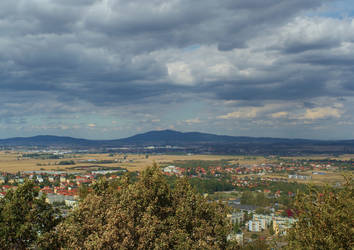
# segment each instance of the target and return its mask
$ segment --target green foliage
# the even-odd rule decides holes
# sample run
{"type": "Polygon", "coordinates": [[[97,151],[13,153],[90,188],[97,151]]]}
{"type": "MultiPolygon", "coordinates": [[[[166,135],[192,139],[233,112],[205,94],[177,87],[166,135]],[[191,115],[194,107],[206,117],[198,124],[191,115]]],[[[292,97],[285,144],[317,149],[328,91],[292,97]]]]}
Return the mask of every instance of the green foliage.
{"type": "Polygon", "coordinates": [[[265,193],[246,191],[245,190],[242,194],[240,201],[241,201],[241,204],[253,205],[258,206],[266,206],[270,204],[270,200],[263,194],[265,193]]]}
{"type": "Polygon", "coordinates": [[[209,167],[222,166],[223,166],[227,165],[228,161],[223,159],[221,160],[212,161],[206,160],[177,160],[172,163],[168,163],[170,164],[179,166],[177,167],[186,168],[191,168],[191,169],[199,167],[206,169],[209,167]]]}
{"type": "Polygon", "coordinates": [[[27,154],[23,154],[22,157],[26,158],[41,159],[58,159],[62,158],[62,156],[53,154],[37,153],[31,153],[27,154]]]}
{"type": "Polygon", "coordinates": [[[319,191],[311,187],[307,193],[299,193],[296,198],[294,206],[297,213],[298,222],[295,225],[288,233],[289,249],[354,249],[353,235],[354,229],[353,217],[354,219],[353,209],[354,205],[353,196],[353,182],[352,178],[348,178],[345,187],[337,190],[326,186],[323,190],[319,191]]]}
{"type": "Polygon", "coordinates": [[[233,224],[233,232],[236,233],[241,233],[242,232],[239,222],[238,224],[237,222],[233,224]]]}
{"type": "Polygon", "coordinates": [[[303,191],[307,190],[306,189],[306,185],[301,183],[293,182],[271,182],[267,189],[269,189],[273,192],[280,190],[287,195],[288,192],[296,193],[298,190],[303,191]]]}
{"type": "Polygon", "coordinates": [[[4,198],[0,200],[0,243],[1,249],[24,249],[36,245],[41,241],[41,236],[46,235],[50,230],[56,226],[60,219],[55,211],[50,204],[46,203],[44,196],[40,197],[38,191],[34,186],[34,182],[27,181],[22,185],[21,185],[14,191],[12,190],[8,192],[4,198]]]}
{"type": "Polygon", "coordinates": [[[66,161],[61,161],[57,164],[60,165],[75,165],[75,162],[72,160],[64,160],[66,161]]]}
{"type": "Polygon", "coordinates": [[[266,240],[257,239],[253,241],[252,242],[245,245],[242,249],[243,250],[268,250],[270,249],[269,245],[264,241],[266,240]]]}
{"type": "Polygon", "coordinates": [[[81,200],[85,199],[87,196],[89,192],[88,186],[84,184],[82,184],[79,188],[79,196],[81,200]]]}
{"type": "Polygon", "coordinates": [[[272,221],[269,227],[269,233],[270,235],[274,235],[275,233],[275,232],[273,228],[273,221],[272,221]]]}
{"type": "Polygon", "coordinates": [[[185,178],[179,179],[172,190],[157,166],[155,166],[144,171],[138,181],[131,183],[129,179],[125,177],[119,182],[119,186],[113,188],[104,181],[93,188],[94,192],[89,194],[79,206],[57,229],[56,244],[69,249],[224,249],[232,246],[225,240],[232,228],[229,221],[226,217],[227,210],[224,205],[217,203],[210,203],[195,191],[185,178]]]}
{"type": "Polygon", "coordinates": [[[256,214],[261,214],[270,215],[271,213],[272,212],[268,209],[262,207],[258,207],[255,211],[256,214]]]}
{"type": "Polygon", "coordinates": [[[257,239],[258,237],[258,235],[256,234],[252,234],[251,237],[253,239],[257,239]]]}
{"type": "MultiPolygon", "coordinates": [[[[232,184],[228,182],[224,179],[212,178],[205,179],[195,178],[189,178],[189,183],[194,187],[197,192],[202,194],[205,193],[213,194],[213,193],[221,191],[228,191],[233,190],[233,188],[232,184]]],[[[174,187],[176,182],[178,178],[174,176],[164,176],[171,187],[174,187]]]]}
{"type": "Polygon", "coordinates": [[[190,180],[190,184],[200,193],[212,193],[220,191],[228,191],[233,190],[233,188],[232,184],[223,179],[215,179],[217,178],[207,179],[191,178],[190,180]]]}

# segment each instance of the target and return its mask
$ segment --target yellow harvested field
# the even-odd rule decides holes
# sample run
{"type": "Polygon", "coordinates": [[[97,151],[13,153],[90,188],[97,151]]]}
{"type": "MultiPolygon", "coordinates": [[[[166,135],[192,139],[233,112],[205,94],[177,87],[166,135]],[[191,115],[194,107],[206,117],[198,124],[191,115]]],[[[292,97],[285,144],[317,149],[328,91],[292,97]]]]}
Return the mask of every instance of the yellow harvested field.
{"type": "Polygon", "coordinates": [[[330,155],[316,155],[304,156],[300,156],[292,157],[294,156],[288,157],[279,157],[282,159],[299,160],[305,160],[309,159],[316,160],[330,159],[335,160],[347,160],[354,159],[354,155],[352,154],[343,154],[345,155],[335,156],[337,157],[330,155]]]}
{"type": "Polygon", "coordinates": [[[22,158],[23,153],[12,151],[0,151],[0,171],[15,173],[19,171],[51,170],[57,170],[78,171],[76,170],[68,169],[74,167],[99,165],[105,167],[124,167],[131,171],[140,171],[151,165],[154,163],[160,164],[171,163],[177,160],[193,160],[214,161],[224,159],[232,160],[236,162],[253,164],[261,161],[261,157],[258,157],[253,160],[249,160],[247,157],[239,156],[215,155],[150,155],[147,159],[145,154],[127,154],[125,160],[123,154],[111,156],[108,154],[76,154],[69,158],[61,159],[34,159],[22,158]],[[117,160],[117,162],[106,164],[102,164],[94,162],[88,163],[80,163],[80,161],[90,160],[89,159],[98,161],[103,160],[117,160]],[[77,163],[74,165],[56,165],[63,160],[67,161],[72,160],[77,163]]]}

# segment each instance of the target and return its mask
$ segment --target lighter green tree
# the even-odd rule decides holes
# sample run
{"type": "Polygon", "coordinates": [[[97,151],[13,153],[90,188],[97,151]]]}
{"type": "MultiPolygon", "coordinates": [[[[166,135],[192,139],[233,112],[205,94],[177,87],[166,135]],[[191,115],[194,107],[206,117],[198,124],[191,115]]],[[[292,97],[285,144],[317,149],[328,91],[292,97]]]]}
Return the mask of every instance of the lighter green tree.
{"type": "Polygon", "coordinates": [[[175,189],[171,189],[162,175],[159,167],[155,166],[144,171],[137,182],[132,183],[125,177],[118,185],[108,185],[104,182],[99,183],[93,188],[94,192],[89,194],[74,212],[57,229],[57,240],[63,248],[74,249],[224,249],[228,247],[227,236],[231,230],[231,226],[226,216],[227,209],[222,204],[210,203],[200,195],[195,192],[186,179],[181,179],[176,185],[175,189]]]}
{"type": "Polygon", "coordinates": [[[339,249],[354,249],[354,225],[353,221],[354,215],[353,184],[352,178],[347,178],[346,184],[343,188],[337,189],[326,187],[321,192],[311,187],[308,193],[304,193],[298,194],[294,206],[297,213],[298,222],[294,226],[288,233],[289,244],[288,249],[322,249],[326,250],[339,249]]]}

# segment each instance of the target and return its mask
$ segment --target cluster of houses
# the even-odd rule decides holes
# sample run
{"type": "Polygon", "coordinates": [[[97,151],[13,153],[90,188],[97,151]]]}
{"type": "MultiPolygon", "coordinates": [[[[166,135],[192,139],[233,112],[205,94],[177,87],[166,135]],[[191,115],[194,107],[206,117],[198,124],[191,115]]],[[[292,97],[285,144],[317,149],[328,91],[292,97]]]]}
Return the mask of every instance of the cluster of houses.
{"type": "MultiPolygon", "coordinates": [[[[218,166],[206,168],[200,167],[193,168],[193,172],[190,168],[183,168],[172,165],[168,166],[163,168],[162,170],[165,175],[172,176],[177,176],[179,177],[184,176],[188,176],[194,178],[203,178],[208,177],[207,175],[217,178],[223,176],[227,176],[226,180],[230,183],[235,187],[248,188],[254,188],[270,182],[288,182],[288,179],[303,179],[301,180],[311,179],[311,176],[301,175],[296,174],[294,175],[289,175],[288,178],[284,177],[269,177],[261,175],[255,176],[246,176],[242,173],[254,173],[260,171],[260,168],[256,167],[255,169],[247,171],[237,172],[239,170],[232,171],[232,168],[226,167],[227,168],[218,166]],[[241,173],[243,175],[238,175],[237,173],[241,173]]],[[[272,169],[268,171],[273,171],[272,169]]],[[[268,165],[265,167],[269,167],[268,165]]]]}
{"type": "MultiPolygon", "coordinates": [[[[330,162],[325,163],[313,162],[309,162],[302,160],[290,160],[274,164],[267,163],[248,165],[250,164],[238,164],[222,166],[194,167],[180,167],[171,165],[163,168],[163,172],[167,175],[171,175],[182,176],[186,175],[192,177],[204,177],[208,175],[210,176],[218,177],[222,175],[229,175],[233,176],[244,175],[256,174],[260,176],[271,173],[293,173],[294,171],[299,172],[325,170],[338,170],[339,167],[330,162]]],[[[312,177],[308,175],[289,174],[288,179],[298,179],[307,180],[312,177]]],[[[237,186],[242,186],[242,183],[238,183],[237,186]]]]}
{"type": "Polygon", "coordinates": [[[163,173],[166,175],[170,175],[168,176],[174,175],[179,176],[183,176],[184,173],[186,169],[178,167],[171,165],[169,166],[168,166],[164,168],[163,169],[163,173]]]}
{"type": "Polygon", "coordinates": [[[274,173],[288,171],[295,171],[293,170],[304,171],[309,170],[309,168],[302,166],[298,167],[294,166],[283,166],[283,164],[266,164],[262,164],[246,165],[218,166],[198,167],[182,168],[177,166],[171,165],[163,168],[163,172],[167,175],[174,175],[178,176],[187,175],[193,177],[202,177],[208,174],[217,177],[223,174],[242,175],[257,174],[261,176],[268,173],[274,173]]]}
{"type": "Polygon", "coordinates": [[[316,170],[314,171],[321,170],[329,170],[334,171],[339,170],[346,166],[343,165],[351,166],[353,169],[354,165],[353,160],[344,161],[340,160],[289,160],[286,162],[279,163],[283,166],[285,166],[285,165],[289,168],[293,170],[299,170],[303,171],[316,170]]]}
{"type": "Polygon", "coordinates": [[[37,186],[41,194],[45,194],[47,202],[52,204],[59,203],[65,203],[66,206],[72,207],[76,205],[79,193],[79,188],[82,184],[88,186],[95,182],[96,179],[103,175],[110,174],[110,179],[114,179],[120,177],[114,173],[125,171],[127,170],[122,169],[116,170],[112,169],[113,170],[99,170],[86,173],[69,173],[62,171],[26,171],[16,174],[2,173],[0,177],[0,198],[5,196],[6,192],[11,189],[16,189],[18,185],[24,183],[26,179],[32,180],[39,186],[37,186]]]}

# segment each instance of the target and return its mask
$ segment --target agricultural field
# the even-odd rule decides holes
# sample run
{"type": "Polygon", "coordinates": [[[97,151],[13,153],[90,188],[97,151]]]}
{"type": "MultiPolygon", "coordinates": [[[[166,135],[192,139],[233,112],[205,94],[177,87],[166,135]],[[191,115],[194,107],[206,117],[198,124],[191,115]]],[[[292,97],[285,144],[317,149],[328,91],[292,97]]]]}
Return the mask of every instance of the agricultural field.
{"type": "Polygon", "coordinates": [[[155,163],[161,165],[180,160],[183,161],[193,160],[212,161],[218,161],[224,159],[228,159],[234,161],[253,163],[260,161],[260,157],[254,160],[250,160],[245,157],[230,156],[210,155],[159,155],[131,154],[117,154],[113,155],[109,154],[78,154],[66,155],[61,159],[47,159],[24,157],[27,153],[12,151],[0,151],[0,171],[12,173],[15,173],[19,171],[54,170],[78,171],[75,169],[82,167],[93,167],[97,166],[106,167],[122,167],[126,168],[130,171],[140,171],[155,163]],[[76,165],[60,165],[60,162],[69,162],[74,161],[76,165]],[[105,161],[113,163],[100,163],[105,161]]]}
{"type": "MultiPolygon", "coordinates": [[[[313,174],[312,171],[308,171],[301,173],[311,177],[311,179],[307,180],[299,180],[289,179],[288,178],[288,174],[286,173],[282,174],[276,173],[263,175],[265,176],[263,177],[288,179],[288,180],[290,182],[294,182],[310,184],[321,185],[334,185],[338,183],[342,183],[346,182],[344,176],[350,174],[350,172],[348,171],[335,172],[333,171],[320,171],[324,174],[313,174]]],[[[251,176],[253,175],[248,175],[251,176]]]]}

